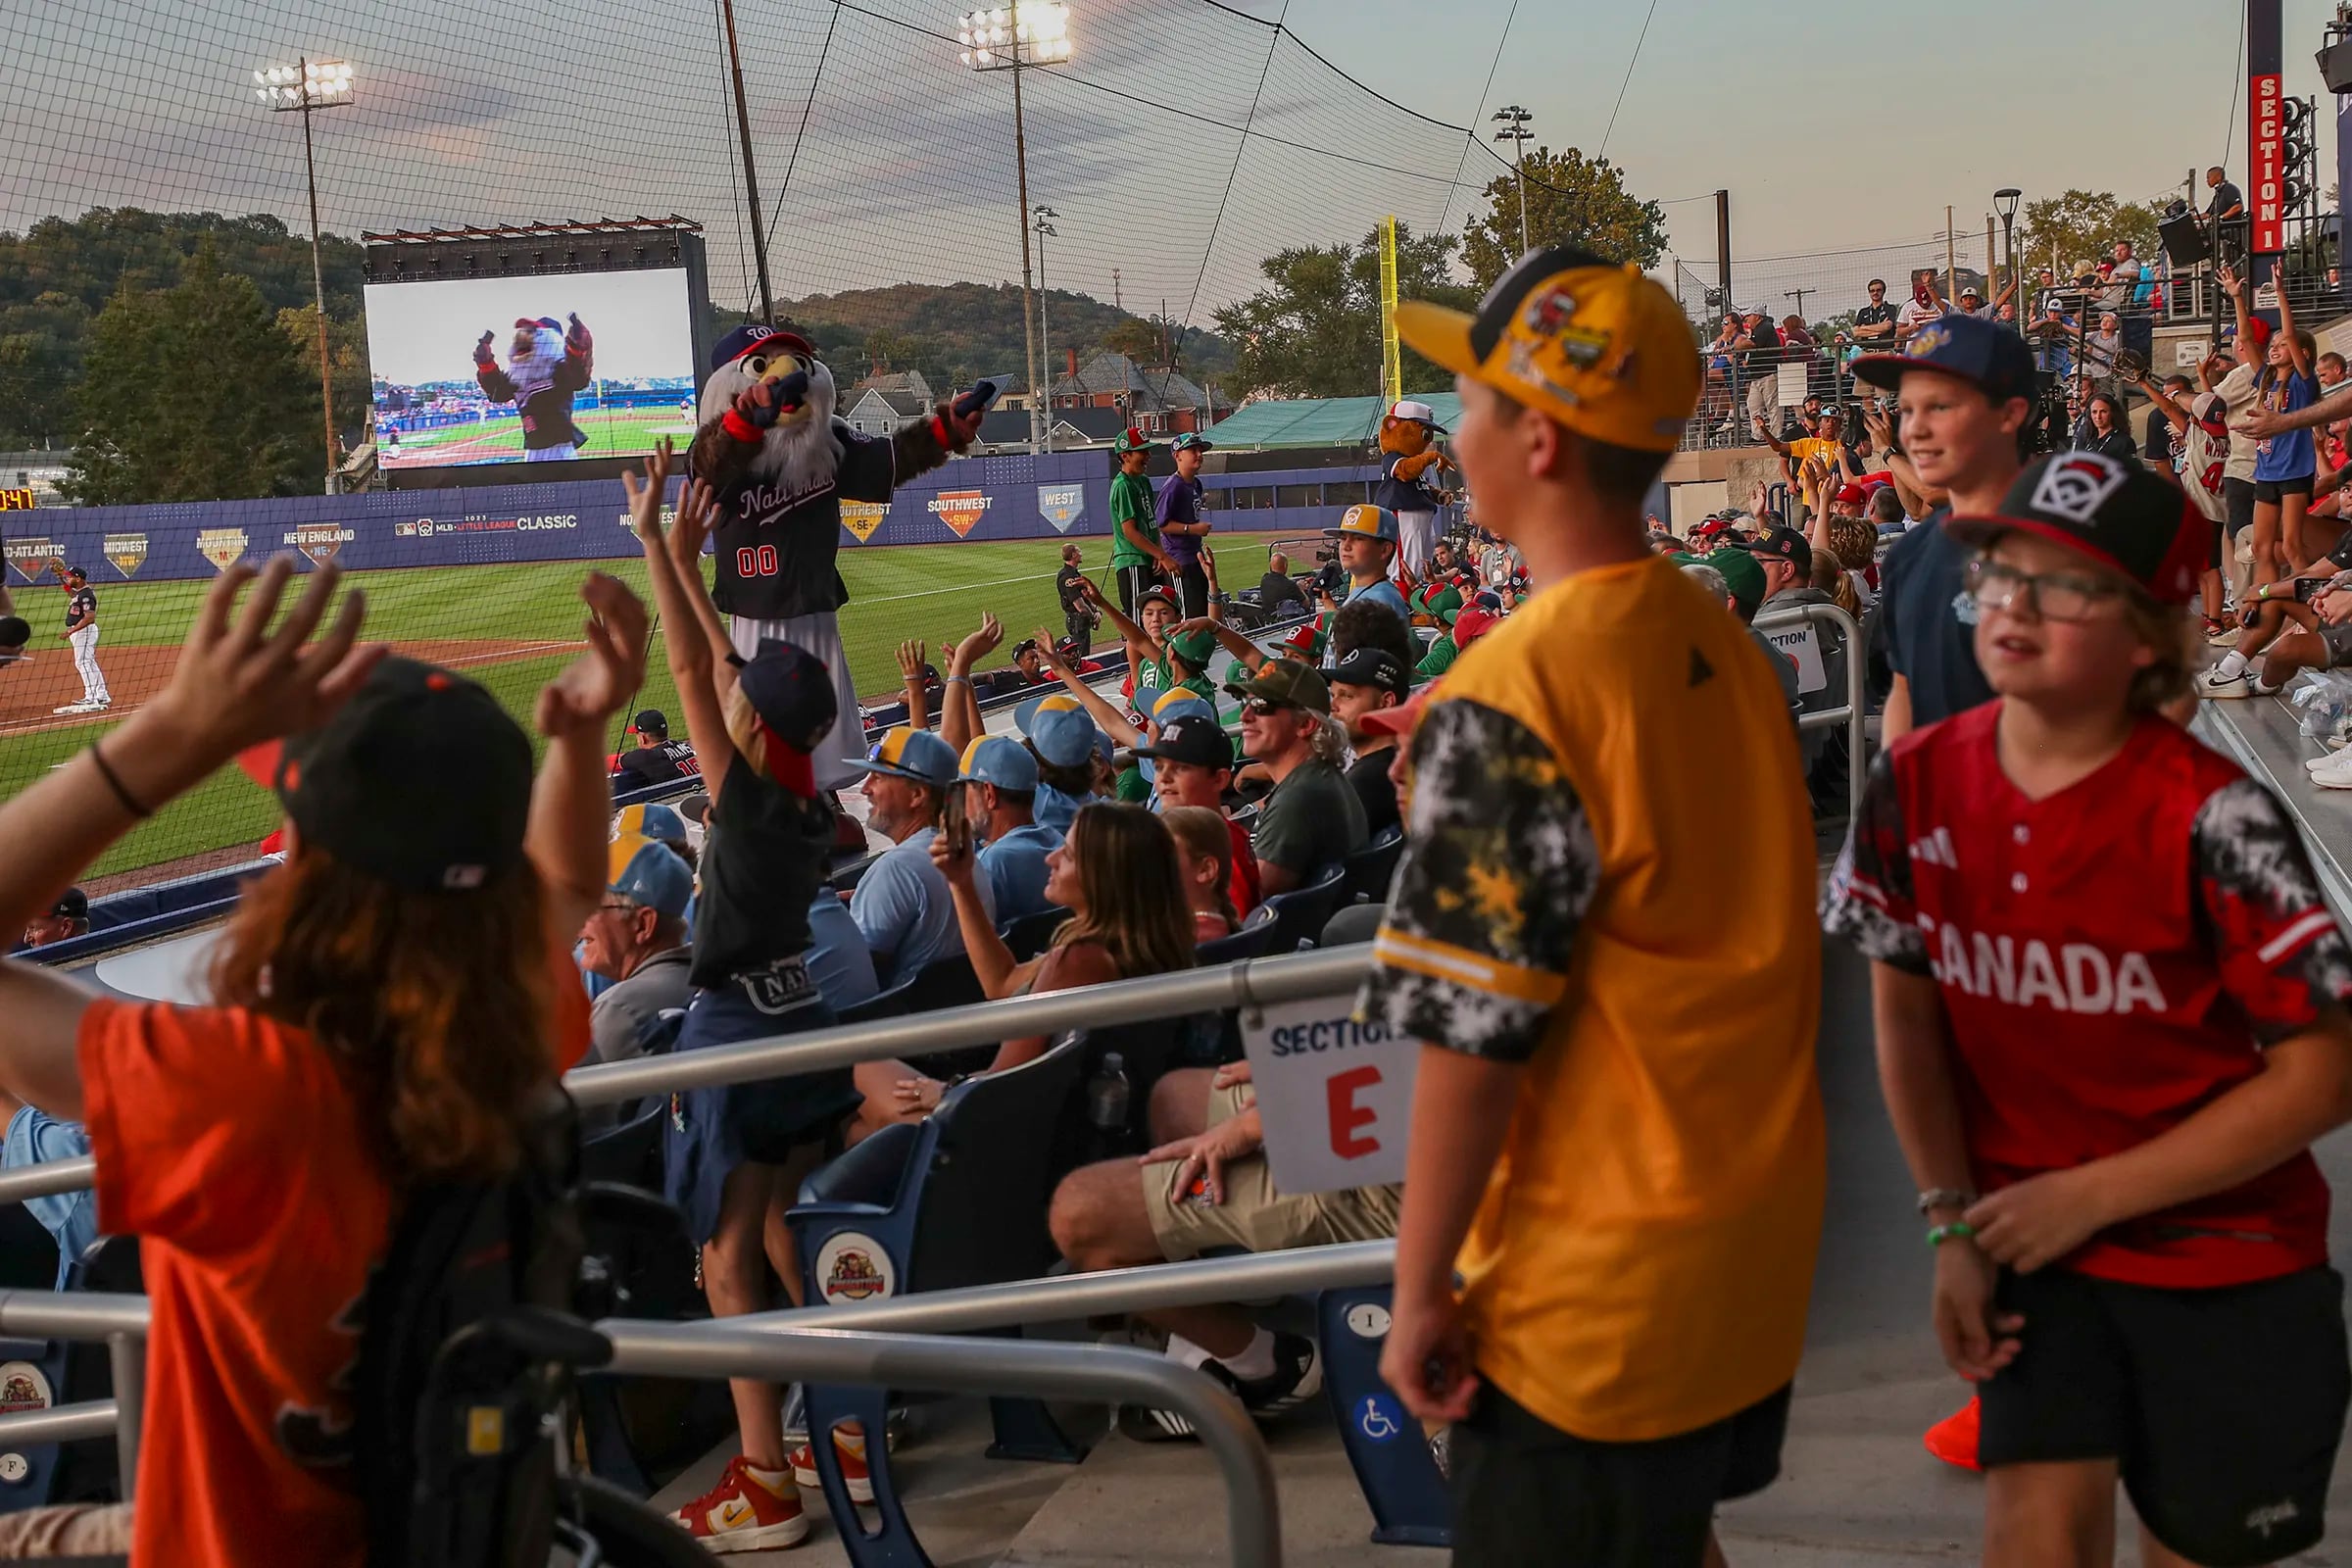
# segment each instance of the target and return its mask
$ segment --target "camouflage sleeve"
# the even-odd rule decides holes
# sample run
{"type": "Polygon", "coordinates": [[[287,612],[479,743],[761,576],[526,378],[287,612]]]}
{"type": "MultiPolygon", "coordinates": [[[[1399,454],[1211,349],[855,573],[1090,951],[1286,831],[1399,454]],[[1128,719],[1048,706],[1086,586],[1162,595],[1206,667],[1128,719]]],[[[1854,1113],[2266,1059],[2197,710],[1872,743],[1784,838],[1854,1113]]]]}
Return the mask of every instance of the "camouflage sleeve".
{"type": "Polygon", "coordinates": [[[1845,939],[1867,957],[1924,977],[1933,972],[1917,914],[1904,820],[1890,756],[1882,752],[1871,766],[1860,810],[1823,895],[1821,910],[1825,933],[1845,939]]]}
{"type": "Polygon", "coordinates": [[[2249,1020],[2257,1039],[2266,1047],[2311,1028],[2325,1006],[2343,1006],[2352,997],[2352,949],[2324,898],[2297,829],[2277,798],[2252,779],[2240,777],[2213,793],[2200,808],[2191,827],[2198,901],[2214,943],[2223,985],[2249,1020]]]}
{"type": "Polygon", "coordinates": [[[1530,1058],[1544,1038],[1548,1015],[1567,990],[1570,951],[1599,882],[1599,851],[1583,803],[1549,747],[1517,719],[1465,698],[1434,705],[1412,741],[1413,786],[1405,851],[1375,950],[1376,965],[1359,1000],[1358,1013],[1423,1040],[1470,1054],[1516,1062],[1530,1058]]]}

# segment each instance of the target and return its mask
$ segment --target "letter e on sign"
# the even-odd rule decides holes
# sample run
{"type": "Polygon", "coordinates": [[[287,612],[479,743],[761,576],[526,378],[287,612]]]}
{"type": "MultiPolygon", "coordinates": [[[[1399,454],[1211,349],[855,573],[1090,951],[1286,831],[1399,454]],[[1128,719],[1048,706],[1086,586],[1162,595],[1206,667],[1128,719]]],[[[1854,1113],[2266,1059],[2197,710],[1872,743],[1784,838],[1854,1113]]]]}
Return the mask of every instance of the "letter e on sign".
{"type": "Polygon", "coordinates": [[[1330,1147],[1334,1154],[1346,1159],[1358,1158],[1377,1152],[1381,1146],[1377,1137],[1364,1135],[1360,1130],[1378,1121],[1377,1113],[1357,1101],[1358,1094],[1380,1083],[1382,1075],[1378,1066],[1359,1066],[1335,1074],[1326,1081],[1325,1089],[1329,1110],[1330,1147]]]}

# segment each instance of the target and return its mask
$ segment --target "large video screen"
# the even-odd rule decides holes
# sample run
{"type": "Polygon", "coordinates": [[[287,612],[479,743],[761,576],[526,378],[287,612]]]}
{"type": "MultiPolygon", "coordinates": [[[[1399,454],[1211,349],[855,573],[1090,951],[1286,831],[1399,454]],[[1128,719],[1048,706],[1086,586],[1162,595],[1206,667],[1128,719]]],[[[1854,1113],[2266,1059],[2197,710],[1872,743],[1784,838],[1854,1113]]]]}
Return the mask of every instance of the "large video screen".
{"type": "Polygon", "coordinates": [[[683,268],[530,276],[369,283],[365,298],[379,462],[390,469],[633,456],[648,452],[662,434],[688,441],[695,426],[691,302],[683,268]]]}

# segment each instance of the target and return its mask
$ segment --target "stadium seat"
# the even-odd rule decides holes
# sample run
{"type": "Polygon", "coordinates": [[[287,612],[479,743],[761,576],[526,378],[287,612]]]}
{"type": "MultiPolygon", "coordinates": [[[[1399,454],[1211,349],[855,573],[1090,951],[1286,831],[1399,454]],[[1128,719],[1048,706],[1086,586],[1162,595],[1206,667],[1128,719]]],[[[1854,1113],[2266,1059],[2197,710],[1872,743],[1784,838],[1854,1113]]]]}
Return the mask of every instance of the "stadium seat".
{"type": "MultiPolygon", "coordinates": [[[[48,1232],[19,1203],[0,1206],[0,1289],[47,1292],[55,1287],[58,1277],[56,1245],[48,1232]]],[[[0,1338],[0,1361],[28,1365],[40,1381],[15,1373],[0,1382],[0,1400],[13,1406],[38,1397],[45,1383],[50,1402],[66,1402],[67,1346],[63,1343],[0,1338]]],[[[59,1474],[63,1457],[59,1444],[41,1444],[11,1448],[24,1462],[22,1473],[0,1477],[0,1514],[64,1500],[59,1474]]]]}
{"type": "Polygon", "coordinates": [[[1314,882],[1288,893],[1267,898],[1264,906],[1275,910],[1271,917],[1276,929],[1267,951],[1275,956],[1312,947],[1329,918],[1345,897],[1348,872],[1345,864],[1326,868],[1314,882]]]}
{"type": "Polygon", "coordinates": [[[1261,904],[1236,930],[1226,936],[1199,944],[1196,949],[1197,963],[1204,967],[1266,956],[1276,933],[1276,912],[1270,905],[1261,904]]]}
{"type": "Polygon", "coordinates": [[[1348,857],[1344,864],[1347,877],[1346,898],[1350,903],[1385,902],[1405,842],[1401,827],[1393,825],[1386,828],[1362,849],[1348,857]]]}
{"type": "Polygon", "coordinates": [[[1377,1544],[1446,1547],[1450,1545],[1450,1509],[1446,1484],[1421,1428],[1379,1374],[1378,1365],[1390,1320],[1391,1287],[1380,1285],[1320,1292],[1316,1302],[1325,1386],[1345,1447],[1376,1525],[1371,1538],[1377,1544]]]}
{"type": "MultiPolygon", "coordinates": [[[[14,1447],[25,1464],[21,1475],[0,1478],[0,1514],[50,1503],[114,1501],[120,1498],[118,1451],[113,1438],[14,1447]]],[[[95,1343],[0,1340],[0,1361],[24,1364],[31,1372],[14,1371],[0,1395],[10,1404],[40,1396],[34,1377],[46,1384],[48,1404],[59,1405],[104,1400],[115,1396],[108,1347],[95,1343]]],[[[66,1290],[144,1294],[136,1238],[99,1238],[67,1272],[66,1290]]],[[[56,1285],[54,1242],[19,1205],[6,1208],[40,1238],[18,1237],[16,1221],[9,1221],[0,1238],[40,1258],[40,1275],[24,1283],[26,1289],[47,1291],[56,1285]]],[[[17,1263],[12,1256],[9,1274],[16,1277],[17,1263]]]]}
{"type": "Polygon", "coordinates": [[[1316,942],[1319,950],[1372,942],[1387,914],[1386,903],[1362,903],[1347,906],[1337,910],[1326,923],[1316,942]]]}
{"type": "Polygon", "coordinates": [[[1013,919],[1001,928],[1001,934],[1016,961],[1025,961],[1043,953],[1054,935],[1071,915],[1066,907],[1055,906],[1013,919]]]}
{"type": "MultiPolygon", "coordinates": [[[[1065,1120],[1095,1048],[1089,1032],[1077,1032],[1022,1066],[969,1080],[948,1091],[936,1111],[922,1122],[886,1127],[810,1175],[789,1216],[810,1305],[1038,1277],[1057,1255],[1045,1220],[1055,1175],[1053,1139],[1038,1134],[1065,1120]]],[[[924,1563],[895,1489],[886,1446],[876,1440],[866,1447],[875,1503],[863,1516],[848,1495],[828,1433],[843,1421],[857,1421],[868,1435],[884,1431],[887,1390],[810,1386],[805,1390],[812,1453],[848,1556],[859,1566],[924,1563]]],[[[999,1431],[1043,1416],[1032,1401],[997,1401],[999,1431]]],[[[1017,1446],[1024,1456],[1078,1458],[1064,1438],[1061,1452],[1042,1453],[1028,1442],[1017,1446]]]]}

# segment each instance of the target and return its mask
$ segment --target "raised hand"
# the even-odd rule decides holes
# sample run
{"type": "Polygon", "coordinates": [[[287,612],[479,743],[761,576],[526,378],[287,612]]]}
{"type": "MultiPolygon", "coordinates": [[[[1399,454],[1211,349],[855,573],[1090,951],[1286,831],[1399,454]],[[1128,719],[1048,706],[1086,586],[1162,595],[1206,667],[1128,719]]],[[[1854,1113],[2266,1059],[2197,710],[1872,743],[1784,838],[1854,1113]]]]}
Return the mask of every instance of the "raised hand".
{"type": "Polygon", "coordinates": [[[330,561],[314,571],[304,593],[273,633],[270,627],[294,569],[291,558],[279,555],[259,571],[243,561],[226,567],[208,592],[165,689],[148,708],[207,763],[215,764],[255,744],[318,726],[360,686],[386,649],[356,644],[366,608],[364,592],[351,590],[326,634],[313,641],[342,574],[330,561]],[[249,583],[253,587],[240,614],[231,615],[237,596],[249,583]]]}
{"type": "Polygon", "coordinates": [[[1058,674],[1067,672],[1071,667],[1068,661],[1061,655],[1056,645],[1056,634],[1040,625],[1033,634],[1041,660],[1049,669],[1058,674]]]}
{"type": "Polygon", "coordinates": [[[486,330],[475,343],[472,353],[473,361],[477,367],[488,367],[495,365],[495,354],[494,349],[495,333],[486,330]]]}
{"type": "Polygon", "coordinates": [[[551,738],[599,728],[643,686],[648,649],[648,615],[642,601],[618,579],[601,571],[589,573],[579,593],[592,612],[582,630],[589,647],[540,691],[534,710],[535,728],[551,738]]]}
{"type": "Polygon", "coordinates": [[[681,570],[699,571],[699,560],[704,546],[720,522],[719,503],[711,487],[702,480],[689,481],[682,491],[671,532],[669,544],[673,559],[680,564],[681,570]]]}
{"type": "Polygon", "coordinates": [[[904,678],[909,683],[922,682],[927,657],[927,644],[922,638],[904,640],[897,649],[897,660],[904,678]]]}
{"type": "Polygon", "coordinates": [[[592,352],[593,337],[576,313],[567,316],[568,327],[565,338],[566,351],[574,355],[585,356],[592,352]]]}
{"type": "Polygon", "coordinates": [[[632,529],[643,542],[662,543],[663,535],[661,514],[675,450],[669,437],[663,436],[657,441],[653,450],[643,461],[643,479],[623,468],[620,477],[631,517],[632,529]]]}
{"type": "Polygon", "coordinates": [[[967,635],[949,650],[949,661],[952,673],[966,674],[982,659],[1002,644],[1004,633],[1001,622],[991,613],[984,612],[979,628],[967,635]]]}
{"type": "Polygon", "coordinates": [[[952,451],[961,453],[976,439],[987,411],[983,408],[975,408],[968,414],[957,414],[954,402],[943,402],[936,407],[935,414],[946,434],[947,444],[952,451]]]}

